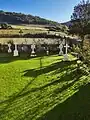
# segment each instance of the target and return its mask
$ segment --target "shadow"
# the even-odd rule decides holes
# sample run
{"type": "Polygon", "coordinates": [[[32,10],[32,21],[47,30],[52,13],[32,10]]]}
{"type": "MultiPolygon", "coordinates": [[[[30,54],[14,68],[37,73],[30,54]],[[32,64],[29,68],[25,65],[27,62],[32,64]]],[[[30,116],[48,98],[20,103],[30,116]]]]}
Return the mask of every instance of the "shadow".
{"type": "MultiPolygon", "coordinates": [[[[49,83],[41,87],[36,88],[32,88],[34,89],[28,91],[27,93],[26,90],[28,87],[29,86],[30,86],[39,75],[51,72],[51,71],[56,70],[55,73],[52,74],[55,74],[57,70],[57,68],[59,73],[64,71],[65,70],[69,69],[68,66],[73,65],[71,64],[76,64],[76,60],[67,62],[62,61],[60,62],[55,63],[47,67],[43,68],[42,65],[42,59],[44,58],[40,57],[40,69],[38,70],[33,69],[24,71],[25,72],[24,76],[29,77],[33,77],[32,81],[31,79],[30,82],[18,93],[14,94],[14,100],[15,98],[15,97],[22,96],[23,96],[28,93],[38,91],[36,90],[41,90],[51,85],[54,85],[59,83],[63,81],[69,81],[71,78],[73,80],[77,74],[77,72],[75,68],[71,68],[73,69],[70,68],[71,72],[70,72],[68,75],[66,71],[66,74],[62,75],[61,77],[57,77],[57,79],[55,80],[53,80],[49,83]],[[24,90],[24,94],[20,94],[23,93],[24,90]],[[72,71],[73,70],[75,71],[72,71]]],[[[11,98],[13,96],[9,96],[11,100],[11,98]]],[[[0,102],[0,103],[4,103],[2,102],[0,102]]],[[[7,99],[6,102],[8,101],[7,99]]],[[[80,73],[79,75],[81,75],[80,73]]]]}
{"type": "MultiPolygon", "coordinates": [[[[24,76],[27,77],[36,77],[42,74],[44,74],[57,70],[55,73],[52,74],[56,74],[56,72],[59,73],[65,70],[69,70],[69,67],[71,70],[70,65],[76,64],[77,60],[71,61],[66,61],[68,62],[63,61],[52,64],[50,66],[44,67],[42,68],[41,58],[40,60],[40,66],[41,70],[39,69],[35,70],[37,69],[32,69],[24,71],[24,76]],[[41,71],[42,70],[42,73],[41,71]]],[[[73,68],[72,67],[72,69],[73,69],[73,68]]]]}
{"type": "Polygon", "coordinates": [[[40,57],[41,56],[36,56],[32,57],[31,58],[30,53],[20,53],[18,57],[17,55],[17,57],[13,56],[13,53],[0,53],[0,63],[4,64],[7,63],[13,62],[19,60],[27,60],[35,58],[37,58],[42,60],[43,57],[45,57],[45,55],[40,57]]]}
{"type": "Polygon", "coordinates": [[[89,93],[90,89],[90,84],[85,85],[87,86],[82,86],[77,93],[75,93],[72,97],[68,98],[65,102],[58,105],[53,109],[47,113],[45,114],[40,118],[37,120],[90,120],[90,91],[89,93]]]}
{"type": "Polygon", "coordinates": [[[42,69],[42,59],[44,58],[40,57],[40,69],[42,69]]]}
{"type": "MultiPolygon", "coordinates": [[[[19,60],[27,60],[35,58],[41,59],[39,60],[41,61],[43,57],[47,56],[48,55],[43,55],[31,57],[30,54],[31,53],[19,53],[19,56],[15,57],[14,55],[13,57],[13,53],[0,53],[0,63],[4,64],[8,63],[19,60]]],[[[49,57],[51,56],[53,55],[49,55],[49,57]]],[[[41,65],[42,67],[42,62],[41,65]]]]}
{"type": "Polygon", "coordinates": [[[63,75],[58,79],[57,80],[53,80],[53,81],[47,84],[40,87],[33,88],[29,90],[27,90],[28,86],[29,86],[33,83],[31,82],[34,82],[35,79],[31,80],[20,92],[15,95],[15,94],[11,96],[9,96],[10,99],[0,102],[0,104],[7,102],[6,103],[9,101],[9,102],[21,97],[24,97],[30,94],[31,93],[41,91],[48,87],[53,86],[51,85],[56,85],[61,82],[64,81],[62,82],[72,80],[72,82],[63,86],[64,87],[55,90],[54,93],[57,94],[60,92],[63,92],[61,91],[65,90],[71,86],[77,81],[79,80],[79,79],[82,75],[83,74],[78,74],[76,77],[77,71],[75,71],[77,70],[73,71],[73,73],[71,72],[68,76],[68,78],[67,75],[68,74],[63,75]],[[65,78],[67,77],[67,79],[65,78]]]}
{"type": "MultiPolygon", "coordinates": [[[[23,71],[26,72],[24,76],[31,77],[35,77],[31,80],[30,81],[26,86],[25,84],[25,86],[19,93],[15,93],[14,95],[8,97],[10,98],[4,101],[0,102],[0,104],[6,103],[14,100],[18,98],[23,97],[28,95],[32,92],[36,92],[44,89],[50,86],[55,85],[56,85],[61,82],[68,81],[72,80],[72,83],[68,85],[64,86],[59,90],[55,90],[58,91],[64,91],[62,90],[66,89],[75,83],[82,75],[79,70],[79,74],[78,75],[77,70],[77,69],[73,68],[71,69],[70,67],[70,69],[67,67],[71,65],[71,64],[75,64],[76,63],[76,59],[75,61],[67,62],[62,61],[57,63],[55,63],[45,68],[42,68],[42,67],[41,63],[42,65],[41,60],[42,59],[40,56],[40,69],[38,70],[33,69],[29,70],[29,74],[27,71],[23,71]],[[67,72],[61,76],[56,78],[55,81],[53,78],[49,83],[44,85],[40,87],[33,88],[29,90],[27,89],[35,80],[39,75],[50,72],[51,71],[56,70],[58,69],[59,69],[58,71],[59,73],[64,71],[68,69],[71,70],[70,71],[68,75],[68,72],[67,72]],[[60,70],[59,67],[62,67],[60,70]],[[42,69],[42,72],[41,70],[42,69]]],[[[52,74],[54,74],[58,72],[54,71],[56,72],[52,74]]]]}
{"type": "Polygon", "coordinates": [[[20,53],[20,55],[16,57],[14,57],[12,53],[0,53],[0,63],[4,64],[7,63],[8,63],[19,60],[27,60],[32,58],[27,56],[29,55],[28,54],[24,54],[20,53]]]}
{"type": "MultiPolygon", "coordinates": [[[[40,59],[40,68],[37,70],[33,69],[31,70],[23,71],[25,72],[24,76],[29,77],[33,77],[33,79],[29,81],[29,83],[25,85],[25,86],[23,89],[16,93],[11,96],[9,96],[9,98],[5,100],[0,102],[0,106],[2,106],[0,109],[0,119],[2,120],[7,119],[7,116],[10,120],[11,118],[14,120],[33,120],[33,119],[37,120],[38,117],[37,116],[42,113],[42,109],[44,111],[45,108],[48,109],[48,104],[49,106],[48,99],[50,99],[51,101],[49,102],[53,103],[51,105],[52,107],[55,103],[54,102],[54,98],[58,98],[55,96],[61,93],[69,88],[75,84],[83,74],[81,73],[83,72],[77,73],[77,69],[74,67],[69,67],[72,65],[76,64],[76,59],[75,61],[65,62],[63,61],[52,64],[49,66],[43,68],[42,62],[42,58],[38,58],[40,59]],[[60,73],[65,71],[67,72],[61,75],[55,79],[53,79],[49,82],[48,83],[41,86],[36,87],[32,88],[30,88],[30,87],[39,75],[47,73],[53,71],[54,71],[54,74],[60,73]],[[70,82],[64,85],[60,88],[59,89],[58,84],[63,84],[63,82],[68,82],[68,81],[70,82]],[[52,92],[51,88],[55,86],[56,85],[57,85],[56,90],[55,88],[52,92]],[[50,92],[48,94],[48,87],[50,88],[50,92]],[[53,96],[53,101],[52,101],[51,96],[53,96]]],[[[45,114],[40,118],[38,119],[43,120],[66,120],[66,119],[69,113],[70,109],[68,109],[68,107],[70,104],[71,104],[69,98],[68,100],[67,100],[63,103],[57,106],[52,110],[45,114]],[[65,111],[65,115],[63,118],[64,113],[65,111]],[[67,103],[65,102],[68,101],[67,103]],[[67,105],[68,104],[69,104],[68,106],[67,105]]],[[[71,107],[71,111],[74,111],[74,108],[72,108],[73,104],[73,102],[72,103],[71,107]]],[[[73,95],[70,99],[73,101],[73,97],[73,95]]],[[[73,120],[75,119],[71,119],[69,120],[73,120]]],[[[74,104],[76,105],[75,102],[74,104]]]]}

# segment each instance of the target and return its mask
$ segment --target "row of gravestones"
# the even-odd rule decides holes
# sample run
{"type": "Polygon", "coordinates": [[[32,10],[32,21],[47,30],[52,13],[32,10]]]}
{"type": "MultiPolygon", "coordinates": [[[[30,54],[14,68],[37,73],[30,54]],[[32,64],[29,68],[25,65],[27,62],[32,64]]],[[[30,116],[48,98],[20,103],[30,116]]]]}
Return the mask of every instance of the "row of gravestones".
{"type": "MultiPolygon", "coordinates": [[[[68,53],[67,55],[68,47],[69,47],[67,43],[66,44],[64,39],[63,41],[60,42],[59,49],[59,55],[63,55],[64,56],[64,60],[67,61],[68,59],[68,53]],[[63,49],[65,46],[65,54],[63,53],[63,49]]],[[[36,48],[35,44],[32,44],[31,47],[31,56],[36,56],[35,49],[36,48]]],[[[18,47],[17,49],[17,44],[15,42],[15,49],[13,53],[13,56],[19,56],[18,47]]],[[[8,44],[8,53],[11,53],[12,52],[11,45],[12,44],[8,44]]],[[[46,52],[47,54],[48,55],[49,55],[49,51],[48,48],[46,52]]]]}

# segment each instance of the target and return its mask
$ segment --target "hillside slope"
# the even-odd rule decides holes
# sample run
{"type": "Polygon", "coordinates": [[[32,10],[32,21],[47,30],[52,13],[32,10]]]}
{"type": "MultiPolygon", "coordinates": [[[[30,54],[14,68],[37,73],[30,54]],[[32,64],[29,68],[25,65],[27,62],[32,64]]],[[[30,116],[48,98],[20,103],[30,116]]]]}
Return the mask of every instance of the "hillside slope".
{"type": "Polygon", "coordinates": [[[54,26],[59,25],[61,24],[53,21],[47,20],[43,18],[41,18],[37,16],[33,16],[29,14],[28,15],[21,13],[9,12],[5,12],[1,10],[0,11],[0,23],[5,22],[12,24],[33,24],[46,25],[56,25],[54,26]]]}
{"type": "Polygon", "coordinates": [[[62,23],[62,25],[66,25],[68,27],[72,24],[71,21],[67,21],[67,22],[62,23]]]}

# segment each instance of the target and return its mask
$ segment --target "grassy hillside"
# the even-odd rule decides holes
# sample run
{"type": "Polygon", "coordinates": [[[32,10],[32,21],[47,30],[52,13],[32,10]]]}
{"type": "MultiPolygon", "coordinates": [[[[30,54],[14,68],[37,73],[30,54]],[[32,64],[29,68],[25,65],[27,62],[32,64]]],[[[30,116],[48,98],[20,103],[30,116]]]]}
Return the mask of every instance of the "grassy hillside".
{"type": "Polygon", "coordinates": [[[10,24],[32,24],[45,25],[59,25],[61,24],[54,21],[48,20],[47,20],[43,18],[38,17],[40,16],[35,16],[28,14],[28,15],[21,13],[10,12],[6,12],[2,10],[0,12],[0,22],[3,23],[1,22],[6,22],[10,24]]]}
{"type": "Polygon", "coordinates": [[[19,31],[20,32],[20,29],[23,29],[22,31],[22,35],[27,34],[27,33],[34,34],[37,33],[38,34],[38,33],[44,33],[47,32],[47,29],[42,28],[42,29],[38,28],[37,29],[35,28],[24,29],[24,27],[21,28],[21,26],[18,26],[16,29],[8,29],[8,30],[6,29],[4,30],[2,29],[0,30],[0,35],[20,35],[19,31]],[[20,29],[19,29],[20,28],[20,29]]]}
{"type": "Polygon", "coordinates": [[[19,57],[15,58],[5,54],[4,56],[3,53],[0,57],[0,120],[68,120],[89,120],[90,118],[90,93],[89,95],[90,87],[89,83],[90,81],[90,77],[85,75],[82,71],[77,72],[76,66],[76,62],[74,57],[70,56],[71,60],[70,62],[64,62],[62,61],[63,57],[57,56],[49,56],[33,58],[29,60],[24,56],[26,55],[19,57]]]}
{"type": "Polygon", "coordinates": [[[68,29],[64,26],[63,28],[62,24],[58,29],[57,27],[53,27],[42,25],[11,25],[12,27],[12,29],[0,29],[0,38],[21,38],[19,37],[23,38],[21,37],[28,38],[53,38],[51,39],[56,38],[59,36],[61,36],[62,37],[67,35],[67,33],[68,29]]]}
{"type": "MultiPolygon", "coordinates": [[[[21,29],[23,30],[23,34],[28,34],[28,33],[32,34],[36,34],[49,32],[51,31],[55,32],[59,32],[66,33],[67,35],[68,28],[64,25],[61,24],[54,21],[47,20],[39,17],[37,16],[28,15],[20,13],[10,12],[5,12],[1,10],[0,13],[0,25],[1,23],[0,36],[2,37],[6,35],[15,35],[19,35],[20,28],[21,29]]],[[[7,37],[9,36],[5,36],[7,37]]]]}

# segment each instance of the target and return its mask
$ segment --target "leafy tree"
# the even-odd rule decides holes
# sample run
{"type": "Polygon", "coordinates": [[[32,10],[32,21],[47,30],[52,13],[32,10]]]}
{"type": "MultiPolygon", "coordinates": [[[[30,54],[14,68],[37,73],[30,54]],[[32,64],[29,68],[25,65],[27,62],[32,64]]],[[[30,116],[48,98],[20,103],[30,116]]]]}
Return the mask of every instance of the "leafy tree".
{"type": "Polygon", "coordinates": [[[81,46],[82,51],[83,53],[84,39],[85,35],[90,33],[90,26],[89,28],[90,24],[90,20],[89,22],[90,18],[90,4],[89,0],[85,1],[86,0],[82,0],[78,5],[74,7],[74,11],[71,17],[71,24],[69,32],[72,34],[76,34],[77,35],[82,39],[81,46]]]}
{"type": "Polygon", "coordinates": [[[8,24],[6,23],[1,23],[1,29],[8,29],[8,24]]]}
{"type": "Polygon", "coordinates": [[[21,28],[19,32],[20,34],[21,37],[23,33],[23,30],[21,28]]]}
{"type": "Polygon", "coordinates": [[[84,43],[84,47],[83,45],[84,49],[84,53],[83,54],[85,62],[86,63],[89,65],[90,65],[90,41],[89,40],[85,40],[84,43]]]}

